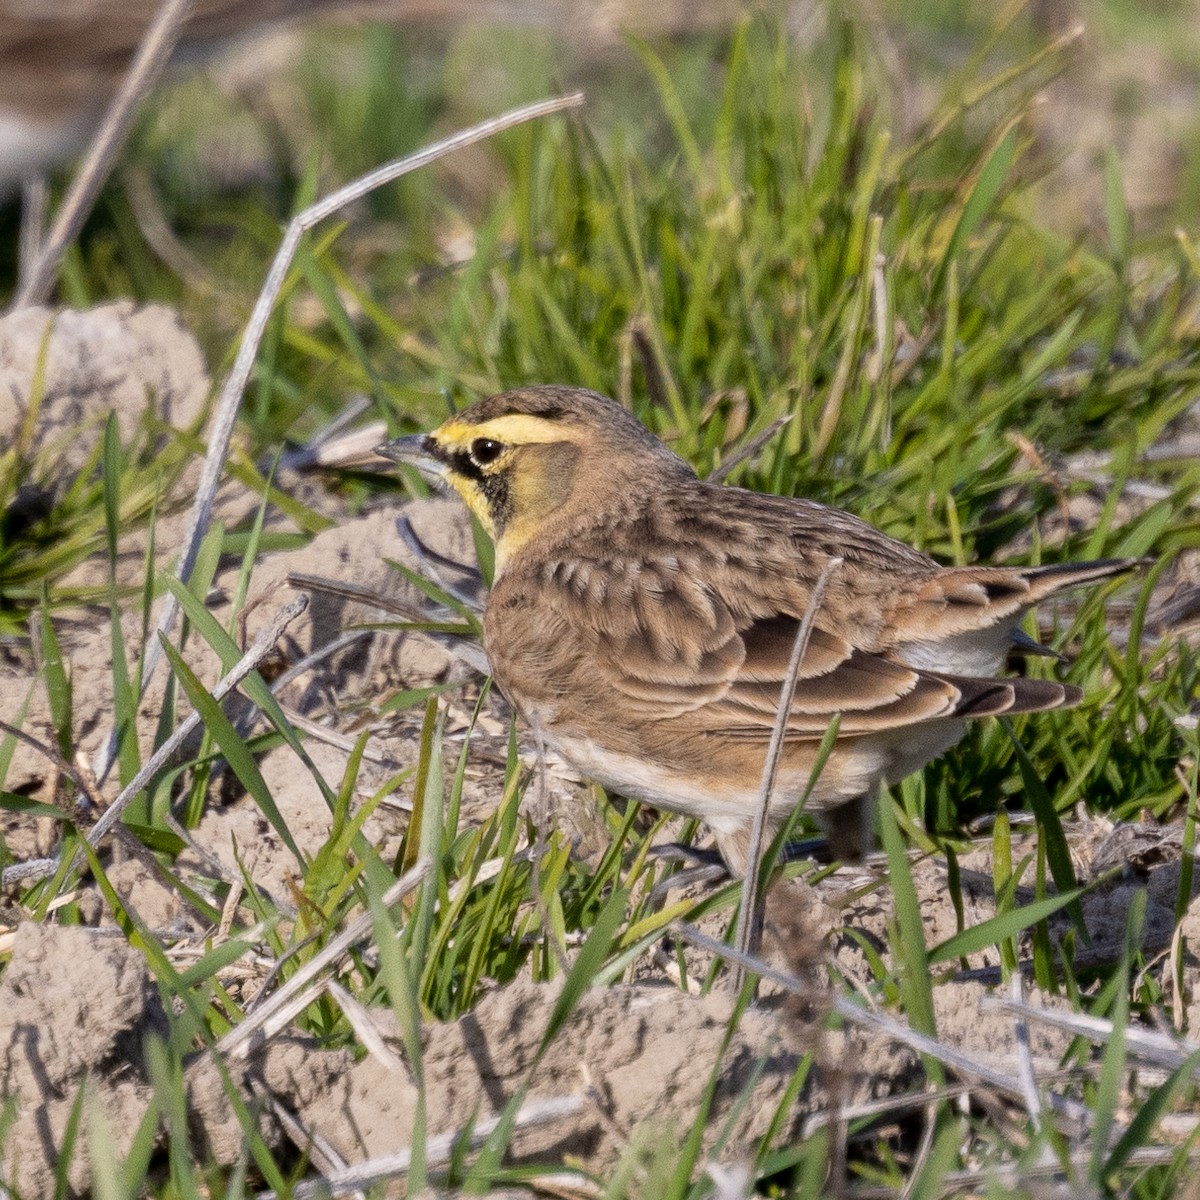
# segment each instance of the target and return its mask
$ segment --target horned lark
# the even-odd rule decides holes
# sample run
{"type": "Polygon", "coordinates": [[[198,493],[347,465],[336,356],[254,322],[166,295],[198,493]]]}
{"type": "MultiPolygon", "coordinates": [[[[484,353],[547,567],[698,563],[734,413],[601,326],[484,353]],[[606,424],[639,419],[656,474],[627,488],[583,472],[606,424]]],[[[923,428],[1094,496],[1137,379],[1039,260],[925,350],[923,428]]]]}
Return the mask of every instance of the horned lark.
{"type": "Polygon", "coordinates": [[[832,752],[808,800],[840,852],[862,852],[870,802],[881,784],[897,782],[959,741],[968,717],[1055,709],[1079,702],[1080,689],[1056,682],[999,675],[1016,641],[1024,612],[1050,595],[1130,569],[1133,559],[1035,567],[946,567],[845,512],[815,503],[707,483],[619,405],[588,390],[548,385],[499,394],[466,409],[429,434],[392,440],[377,451],[455,488],[495,542],[496,576],[484,613],[484,644],[496,681],[522,717],[580,771],[612,791],[707,822],[731,871],[742,871],[765,759],[796,634],[817,580],[832,557],[844,561],[830,577],[801,665],[769,819],[777,826],[797,803],[810,779],[819,742],[836,713],[841,721],[832,752]]]}

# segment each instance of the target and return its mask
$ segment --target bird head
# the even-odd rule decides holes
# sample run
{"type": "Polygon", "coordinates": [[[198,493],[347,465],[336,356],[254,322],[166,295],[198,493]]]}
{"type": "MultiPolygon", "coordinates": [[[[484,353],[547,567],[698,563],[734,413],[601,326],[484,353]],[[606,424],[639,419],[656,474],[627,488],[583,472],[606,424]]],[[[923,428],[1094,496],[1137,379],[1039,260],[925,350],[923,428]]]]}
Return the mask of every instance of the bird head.
{"type": "Polygon", "coordinates": [[[638,495],[664,474],[694,476],[690,468],[622,407],[599,394],[576,388],[548,386],[526,388],[490,397],[454,415],[431,433],[398,438],[377,448],[378,454],[417,467],[426,478],[456,490],[496,544],[497,572],[529,540],[562,518],[577,520],[581,512],[609,510],[615,498],[628,495],[630,482],[637,481],[638,495]]]}

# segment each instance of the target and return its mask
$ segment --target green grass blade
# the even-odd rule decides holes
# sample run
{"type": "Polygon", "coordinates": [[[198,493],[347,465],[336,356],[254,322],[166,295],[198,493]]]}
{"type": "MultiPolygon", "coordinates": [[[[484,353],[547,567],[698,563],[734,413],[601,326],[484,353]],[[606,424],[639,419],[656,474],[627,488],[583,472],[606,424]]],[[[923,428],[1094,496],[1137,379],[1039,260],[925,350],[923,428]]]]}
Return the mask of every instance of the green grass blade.
{"type": "Polygon", "coordinates": [[[1200,1069],[1200,1050],[1189,1056],[1167,1079],[1152,1090],[1150,1094],[1139,1102],[1132,1120],[1109,1154],[1103,1168],[1104,1177],[1110,1179],[1124,1166],[1135,1151],[1152,1143],[1152,1135],[1160,1120],[1172,1110],[1177,1100],[1188,1086],[1194,1087],[1197,1073],[1200,1069]]]}
{"type": "Polygon", "coordinates": [[[201,716],[204,725],[232,769],[303,870],[307,865],[262,776],[252,754],[219,705],[187,665],[173,645],[164,637],[162,645],[174,672],[191,704],[201,716]]]}
{"type": "Polygon", "coordinates": [[[993,948],[997,943],[1010,938],[1065,907],[1076,902],[1086,889],[1078,888],[1072,891],[1040,900],[988,919],[951,937],[930,950],[928,954],[929,965],[933,965],[993,948]]]}
{"type": "Polygon", "coordinates": [[[1128,259],[1131,236],[1131,219],[1125,196],[1120,161],[1115,147],[1109,145],[1105,157],[1104,205],[1110,252],[1113,263],[1121,270],[1128,259]]]}
{"type": "Polygon", "coordinates": [[[626,913],[628,894],[619,888],[613,892],[580,950],[566,977],[551,1013],[528,1077],[505,1107],[498,1124],[481,1151],[463,1187],[464,1195],[481,1194],[497,1171],[512,1134],[516,1116],[527,1094],[532,1073],[558,1036],[582,995],[592,984],[609,954],[626,913]]]}
{"type": "MultiPolygon", "coordinates": [[[[1076,890],[1077,883],[1068,845],[1061,821],[1052,799],[1023,746],[1016,737],[1009,720],[1001,717],[1000,722],[1011,743],[1017,760],[1026,797],[1035,815],[1053,880],[1060,893],[1076,890]]],[[[1086,942],[1090,940],[1082,911],[1076,899],[1068,905],[1068,911],[1080,935],[1086,942]]]]}
{"type": "MultiPolygon", "coordinates": [[[[337,798],[304,748],[298,734],[269,688],[258,672],[251,672],[238,686],[260,709],[309,771],[331,810],[337,798]]],[[[225,670],[231,669],[242,657],[242,650],[202,603],[173,577],[164,576],[164,583],[178,598],[184,613],[218,655],[225,670]]]]}
{"type": "Polygon", "coordinates": [[[1109,1144],[1125,1080],[1126,1064],[1126,1029],[1130,1014],[1130,972],[1136,955],[1146,908],[1146,892],[1136,891],[1130,904],[1124,949],[1118,969],[1110,983],[1115,998],[1111,1014],[1112,1030],[1105,1048],[1094,1104],[1095,1122],[1091,1137],[1092,1151],[1089,1168],[1089,1181],[1097,1188],[1103,1188],[1105,1171],[1110,1156],[1109,1144]]]}
{"type": "Polygon", "coordinates": [[[976,177],[949,242],[931,290],[931,295],[940,296],[942,282],[948,265],[958,259],[963,248],[975,233],[990,210],[1012,168],[1015,157],[1018,129],[1014,124],[1002,137],[976,177]]]}
{"type": "Polygon", "coordinates": [[[85,1079],[81,1082],[61,1135],[54,1177],[54,1200],[67,1200],[75,1194],[70,1185],[70,1169],[74,1161],[80,1128],[83,1105],[90,1089],[89,1081],[85,1079]]]}
{"type": "MultiPolygon", "coordinates": [[[[932,984],[920,907],[904,843],[890,797],[885,795],[879,805],[882,839],[887,856],[896,917],[892,945],[904,1009],[911,1027],[931,1037],[937,1037],[932,994],[932,984]]],[[[926,1070],[932,1080],[939,1083],[944,1077],[939,1063],[925,1059],[926,1070]]]]}
{"type": "Polygon", "coordinates": [[[37,624],[37,641],[40,646],[41,658],[40,669],[43,677],[50,706],[50,714],[58,747],[64,758],[70,760],[74,753],[73,716],[73,694],[70,677],[64,663],[59,642],[44,600],[37,624]]]}

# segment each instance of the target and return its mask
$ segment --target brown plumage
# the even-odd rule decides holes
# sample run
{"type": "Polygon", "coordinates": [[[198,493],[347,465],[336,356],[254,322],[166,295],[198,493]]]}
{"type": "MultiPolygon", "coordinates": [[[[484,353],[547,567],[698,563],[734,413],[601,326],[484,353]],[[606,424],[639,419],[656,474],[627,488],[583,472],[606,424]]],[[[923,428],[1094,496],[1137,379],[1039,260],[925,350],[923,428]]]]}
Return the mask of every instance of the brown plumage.
{"type": "Polygon", "coordinates": [[[390,442],[381,453],[417,464],[456,488],[496,540],[498,573],[484,615],[484,644],[497,682],[522,716],[581,771],[614,791],[705,820],[732,870],[740,870],[793,642],[816,582],[831,558],[843,560],[831,576],[801,666],[770,817],[782,821],[807,787],[820,741],[835,714],[840,715],[839,736],[807,804],[824,817],[837,850],[861,852],[869,801],[881,783],[895,783],[960,740],[968,717],[1047,710],[1078,703],[1079,689],[1051,681],[999,676],[1025,610],[1052,594],[1130,570],[1133,559],[1040,567],[946,567],[845,512],[810,502],[706,483],[621,407],[594,392],[542,386],[494,396],[453,417],[431,435],[390,442]]]}

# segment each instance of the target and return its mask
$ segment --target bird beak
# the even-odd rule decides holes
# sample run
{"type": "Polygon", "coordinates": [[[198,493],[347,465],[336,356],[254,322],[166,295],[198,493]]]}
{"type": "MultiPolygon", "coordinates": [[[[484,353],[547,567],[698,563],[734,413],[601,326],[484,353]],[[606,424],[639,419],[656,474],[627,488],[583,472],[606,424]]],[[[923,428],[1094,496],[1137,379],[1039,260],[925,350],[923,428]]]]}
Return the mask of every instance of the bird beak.
{"type": "Polygon", "coordinates": [[[384,443],[375,448],[375,453],[385,458],[417,468],[422,475],[440,482],[445,481],[446,471],[445,463],[436,453],[436,443],[429,435],[420,434],[400,437],[384,443]]]}

